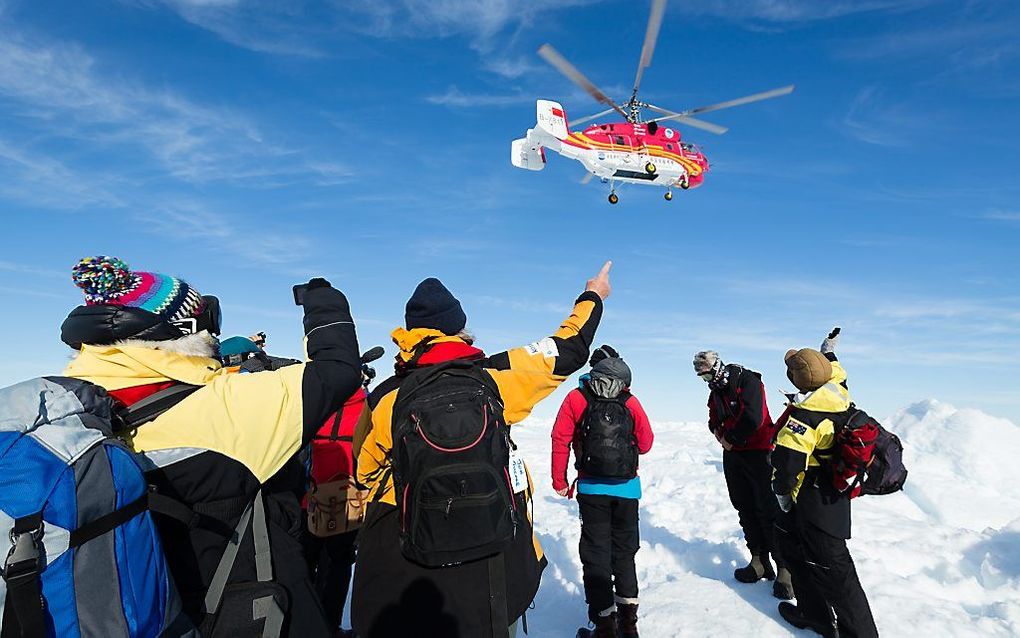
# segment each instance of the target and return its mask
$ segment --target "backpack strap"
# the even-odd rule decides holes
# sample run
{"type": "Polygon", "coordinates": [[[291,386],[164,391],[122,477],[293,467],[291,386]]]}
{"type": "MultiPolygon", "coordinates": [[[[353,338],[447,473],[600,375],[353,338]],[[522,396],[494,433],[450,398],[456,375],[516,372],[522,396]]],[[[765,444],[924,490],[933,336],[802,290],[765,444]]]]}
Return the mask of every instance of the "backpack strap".
{"type": "MultiPolygon", "coordinates": [[[[273,577],[271,549],[263,493],[261,488],[242,513],[241,517],[214,573],[205,598],[205,614],[214,615],[218,610],[241,544],[249,526],[252,530],[255,555],[256,577],[259,582],[271,582],[273,577]]],[[[269,595],[252,600],[252,619],[264,619],[262,638],[274,638],[281,635],[284,618],[284,613],[273,596],[269,595]]]]}
{"type": "Polygon", "coordinates": [[[4,564],[3,575],[7,590],[3,618],[3,638],[33,638],[46,635],[45,611],[39,578],[41,553],[39,545],[43,532],[43,523],[42,512],[16,519],[10,533],[13,544],[4,564]]]}
{"type": "Polygon", "coordinates": [[[489,592],[491,631],[492,638],[502,638],[507,635],[509,624],[507,609],[505,554],[501,552],[489,558],[487,562],[489,581],[489,592]]]}
{"type": "Polygon", "coordinates": [[[132,430],[161,416],[203,386],[199,386],[181,383],[173,385],[157,392],[129,406],[118,411],[118,417],[126,430],[132,430]]]}
{"type": "MultiPolygon", "coordinates": [[[[215,614],[218,610],[228,580],[237,556],[239,548],[250,522],[254,505],[254,501],[246,507],[239,520],[219,562],[208,587],[204,602],[206,614],[215,614]]],[[[260,491],[257,497],[262,497],[260,491]]]]}
{"type": "MultiPolygon", "coordinates": [[[[342,422],[343,406],[340,406],[337,411],[331,430],[329,437],[329,440],[334,442],[339,440],[339,432],[342,422]]],[[[353,441],[352,436],[350,441],[353,441]]]]}

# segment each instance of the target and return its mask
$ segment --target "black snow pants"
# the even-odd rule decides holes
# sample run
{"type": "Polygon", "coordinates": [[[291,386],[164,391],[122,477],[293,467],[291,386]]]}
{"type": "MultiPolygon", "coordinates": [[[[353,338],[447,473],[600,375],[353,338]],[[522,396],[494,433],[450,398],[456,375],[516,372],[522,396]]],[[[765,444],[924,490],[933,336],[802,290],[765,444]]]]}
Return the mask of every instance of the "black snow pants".
{"type": "Polygon", "coordinates": [[[772,554],[777,566],[784,567],[780,552],[776,548],[774,540],[774,524],[779,510],[776,499],[771,489],[772,470],[768,450],[749,450],[745,451],[723,451],[723,467],[730,500],[737,513],[747,546],[752,555],[772,554]]]}
{"type": "Polygon", "coordinates": [[[583,566],[583,581],[589,617],[593,622],[600,613],[613,607],[617,599],[636,605],[638,596],[638,583],[634,558],[640,546],[638,517],[639,503],[637,499],[598,495],[577,495],[581,520],[580,558],[583,566]]]}
{"type": "Polygon", "coordinates": [[[314,585],[331,628],[336,628],[340,626],[346,601],[348,595],[356,557],[356,542],[358,530],[323,538],[307,533],[304,542],[305,554],[309,569],[309,575],[314,585]]]}
{"type": "Polygon", "coordinates": [[[834,612],[841,638],[877,638],[879,634],[867,599],[846,544],[846,540],[824,532],[798,516],[796,506],[791,512],[780,517],[776,523],[777,540],[790,571],[798,607],[807,617],[827,625],[831,624],[834,612]]]}

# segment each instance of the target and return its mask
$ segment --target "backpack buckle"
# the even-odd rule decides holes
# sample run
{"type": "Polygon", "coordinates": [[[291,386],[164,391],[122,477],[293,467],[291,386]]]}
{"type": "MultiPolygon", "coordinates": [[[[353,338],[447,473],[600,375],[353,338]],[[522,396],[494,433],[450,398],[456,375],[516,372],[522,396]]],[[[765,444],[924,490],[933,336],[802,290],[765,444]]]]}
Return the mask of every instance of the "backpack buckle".
{"type": "Polygon", "coordinates": [[[12,547],[6,559],[3,570],[3,579],[7,581],[37,572],[39,559],[41,554],[39,543],[43,534],[43,525],[40,521],[39,526],[35,529],[24,532],[17,533],[12,529],[10,533],[10,539],[12,543],[12,547]]]}

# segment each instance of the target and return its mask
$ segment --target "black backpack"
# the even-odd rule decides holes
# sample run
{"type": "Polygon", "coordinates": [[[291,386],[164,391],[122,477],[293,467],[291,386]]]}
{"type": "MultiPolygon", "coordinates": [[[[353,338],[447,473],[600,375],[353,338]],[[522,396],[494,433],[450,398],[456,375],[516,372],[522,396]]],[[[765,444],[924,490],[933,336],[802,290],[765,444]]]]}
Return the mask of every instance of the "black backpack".
{"type": "Polygon", "coordinates": [[[467,361],[452,361],[412,371],[402,383],[394,406],[392,468],[397,505],[400,512],[401,550],[407,559],[428,567],[453,565],[494,555],[506,549],[516,533],[518,524],[517,503],[512,492],[508,468],[511,443],[496,383],[476,365],[467,361]]]}
{"type": "Polygon", "coordinates": [[[635,419],[625,404],[631,395],[625,391],[611,399],[597,396],[586,387],[582,387],[581,391],[588,403],[580,424],[580,452],[577,456],[575,467],[579,471],[591,477],[628,479],[637,476],[638,451],[634,436],[635,419]]]}

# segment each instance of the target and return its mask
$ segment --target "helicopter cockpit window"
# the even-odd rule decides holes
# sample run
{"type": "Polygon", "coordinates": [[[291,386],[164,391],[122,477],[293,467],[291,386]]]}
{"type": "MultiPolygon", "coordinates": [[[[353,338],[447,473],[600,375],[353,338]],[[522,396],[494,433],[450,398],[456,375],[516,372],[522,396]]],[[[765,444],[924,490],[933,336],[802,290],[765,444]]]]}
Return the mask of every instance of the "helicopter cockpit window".
{"type": "Polygon", "coordinates": [[[693,145],[688,143],[681,143],[681,146],[684,151],[691,152],[695,152],[695,149],[693,145]]]}

